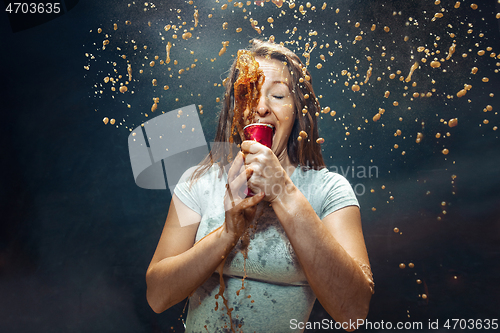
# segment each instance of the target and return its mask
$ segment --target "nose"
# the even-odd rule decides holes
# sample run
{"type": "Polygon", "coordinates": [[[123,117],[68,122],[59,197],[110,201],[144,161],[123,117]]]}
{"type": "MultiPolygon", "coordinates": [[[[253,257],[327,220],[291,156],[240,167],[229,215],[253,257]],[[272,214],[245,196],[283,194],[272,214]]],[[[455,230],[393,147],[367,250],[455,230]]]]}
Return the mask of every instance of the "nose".
{"type": "Polygon", "coordinates": [[[271,112],[267,103],[267,99],[266,97],[261,95],[258,102],[256,109],[257,114],[262,118],[264,118],[270,114],[271,112]]]}

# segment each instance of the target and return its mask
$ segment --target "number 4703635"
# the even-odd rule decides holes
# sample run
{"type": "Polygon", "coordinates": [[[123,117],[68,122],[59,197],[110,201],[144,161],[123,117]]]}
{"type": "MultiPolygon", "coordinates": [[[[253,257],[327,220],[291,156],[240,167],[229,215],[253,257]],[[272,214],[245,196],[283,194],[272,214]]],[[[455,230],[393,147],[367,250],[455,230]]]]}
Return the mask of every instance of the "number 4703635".
{"type": "Polygon", "coordinates": [[[469,320],[463,319],[447,319],[443,327],[447,329],[459,329],[463,330],[468,329],[491,329],[495,330],[499,328],[498,319],[467,319],[469,320]]]}
{"type": "Polygon", "coordinates": [[[26,3],[22,2],[20,3],[8,3],[6,10],[9,14],[57,14],[61,12],[60,3],[53,3],[49,2],[45,3],[26,3]]]}

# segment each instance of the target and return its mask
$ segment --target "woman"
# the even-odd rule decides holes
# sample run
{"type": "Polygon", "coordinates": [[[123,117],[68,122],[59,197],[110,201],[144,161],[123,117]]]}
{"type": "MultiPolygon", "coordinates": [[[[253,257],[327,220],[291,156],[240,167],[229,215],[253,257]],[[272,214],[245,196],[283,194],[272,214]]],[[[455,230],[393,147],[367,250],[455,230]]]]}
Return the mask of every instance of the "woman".
{"type": "MultiPolygon", "coordinates": [[[[232,66],[226,87],[225,102],[220,117],[215,142],[233,142],[242,148],[235,156],[227,173],[223,163],[231,153],[219,147],[196,168],[183,175],[186,183],[177,185],[162,235],[146,275],[148,303],[157,314],[190,296],[186,326],[187,332],[243,331],[248,332],[277,332],[304,331],[302,323],[307,321],[316,297],[336,322],[351,323],[366,317],[373,288],[367,253],[362,233],[358,202],[347,180],[325,168],[319,144],[315,113],[321,109],[312,89],[310,74],[295,54],[283,46],[254,39],[250,49],[265,77],[257,104],[253,110],[256,121],[273,125],[275,130],[271,149],[254,141],[243,141],[231,132],[235,100],[234,85],[238,75],[236,64],[232,66]],[[245,185],[256,195],[244,198],[245,185]],[[223,270],[223,279],[217,274],[223,270]]],[[[345,329],[352,330],[357,326],[343,324],[345,329]]]]}

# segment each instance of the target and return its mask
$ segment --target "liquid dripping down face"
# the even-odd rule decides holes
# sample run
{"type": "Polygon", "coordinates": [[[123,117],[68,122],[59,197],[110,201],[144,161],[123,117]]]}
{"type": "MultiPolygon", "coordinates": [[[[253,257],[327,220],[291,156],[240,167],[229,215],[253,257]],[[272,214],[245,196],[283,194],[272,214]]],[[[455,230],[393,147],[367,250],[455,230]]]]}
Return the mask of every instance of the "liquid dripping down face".
{"type": "MultiPolygon", "coordinates": [[[[286,148],[288,139],[291,133],[295,118],[295,108],[294,99],[290,88],[291,82],[291,78],[288,69],[281,61],[274,59],[268,59],[261,57],[256,57],[259,67],[264,73],[265,79],[260,91],[261,95],[255,110],[254,121],[273,125],[275,129],[273,137],[272,151],[278,156],[286,148]]],[[[244,117],[247,117],[250,112],[247,108],[244,113],[244,117]]]]}

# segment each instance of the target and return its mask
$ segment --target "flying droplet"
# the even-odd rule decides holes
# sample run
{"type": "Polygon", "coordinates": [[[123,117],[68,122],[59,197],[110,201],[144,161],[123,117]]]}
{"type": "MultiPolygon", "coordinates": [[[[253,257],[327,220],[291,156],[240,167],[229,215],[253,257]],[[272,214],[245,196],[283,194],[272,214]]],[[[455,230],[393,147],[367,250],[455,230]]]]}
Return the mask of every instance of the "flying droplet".
{"type": "Polygon", "coordinates": [[[441,65],[442,64],[438,61],[432,61],[430,64],[432,68],[439,68],[441,65]]]}

